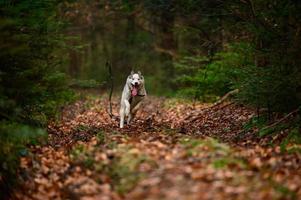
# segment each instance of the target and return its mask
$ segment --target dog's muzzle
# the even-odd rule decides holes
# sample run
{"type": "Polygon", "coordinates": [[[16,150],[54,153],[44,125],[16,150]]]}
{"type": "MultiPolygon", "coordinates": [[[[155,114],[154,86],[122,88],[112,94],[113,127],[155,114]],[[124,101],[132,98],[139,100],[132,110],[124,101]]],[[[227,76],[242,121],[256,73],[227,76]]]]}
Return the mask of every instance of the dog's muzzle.
{"type": "Polygon", "coordinates": [[[134,83],[136,84],[132,85],[131,94],[133,97],[136,96],[137,96],[139,87],[139,84],[138,83],[134,83]]]}

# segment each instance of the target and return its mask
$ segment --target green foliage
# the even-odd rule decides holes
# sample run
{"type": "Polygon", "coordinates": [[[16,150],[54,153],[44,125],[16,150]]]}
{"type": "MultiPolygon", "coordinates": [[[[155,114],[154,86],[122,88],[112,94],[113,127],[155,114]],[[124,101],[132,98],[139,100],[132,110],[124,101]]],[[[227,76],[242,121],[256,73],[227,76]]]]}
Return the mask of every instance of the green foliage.
{"type": "Polygon", "coordinates": [[[70,84],[71,87],[86,89],[91,88],[97,88],[103,85],[101,84],[95,80],[94,79],[84,80],[75,79],[71,81],[70,84]]]}
{"type": "Polygon", "coordinates": [[[299,107],[301,98],[300,93],[301,84],[300,86],[301,75],[300,66],[301,65],[299,57],[300,53],[300,40],[294,36],[298,31],[298,19],[300,15],[301,4],[293,1],[258,1],[253,1],[253,10],[243,6],[237,7],[241,12],[245,11],[250,12],[256,12],[256,19],[252,20],[248,18],[243,20],[241,25],[245,28],[253,39],[249,40],[250,46],[249,50],[250,54],[246,51],[245,55],[249,56],[248,60],[253,59],[253,64],[240,68],[240,78],[236,83],[236,87],[240,89],[240,100],[254,106],[267,108],[271,112],[275,111],[282,112],[288,112],[299,107]],[[289,23],[293,26],[288,26],[289,23]]]}
{"type": "Polygon", "coordinates": [[[263,128],[267,122],[267,119],[263,116],[255,116],[251,118],[247,123],[243,125],[244,130],[247,131],[248,131],[255,127],[258,128],[263,128]]]}
{"type": "Polygon", "coordinates": [[[185,24],[182,29],[186,30],[192,37],[192,32],[198,33],[205,38],[200,47],[194,47],[200,50],[205,48],[208,52],[201,51],[187,51],[181,50],[186,56],[178,61],[175,66],[179,68],[181,93],[183,96],[187,96],[204,100],[214,100],[216,96],[221,96],[231,89],[239,89],[239,100],[250,105],[262,108],[267,108],[269,112],[288,112],[300,106],[301,98],[301,72],[300,47],[301,42],[300,37],[297,37],[300,25],[300,14],[301,6],[300,2],[292,1],[267,1],[256,0],[244,2],[226,1],[221,2],[217,1],[203,1],[198,7],[192,6],[195,1],[187,3],[182,2],[178,2],[181,7],[180,11],[188,15],[196,17],[194,13],[201,10],[203,14],[199,19],[199,23],[194,22],[185,24]],[[228,17],[220,18],[223,14],[228,17]],[[224,23],[219,23],[221,19],[224,23]]]}
{"type": "Polygon", "coordinates": [[[216,100],[217,96],[220,96],[235,88],[235,86],[241,75],[242,74],[241,69],[251,64],[249,53],[250,48],[248,44],[242,43],[238,43],[229,46],[227,51],[224,51],[216,54],[211,60],[206,57],[201,57],[197,56],[193,57],[185,57],[178,62],[176,66],[181,73],[185,74],[178,77],[177,81],[179,81],[179,85],[182,89],[178,92],[182,95],[198,99],[205,101],[209,101],[216,100]]]}
{"type": "Polygon", "coordinates": [[[0,184],[1,190],[5,191],[11,187],[16,181],[15,176],[18,171],[19,163],[19,157],[28,155],[26,148],[27,145],[32,144],[32,145],[47,141],[47,136],[46,132],[42,129],[33,128],[29,126],[11,122],[2,121],[0,124],[0,157],[0,184]]]}
{"type": "Polygon", "coordinates": [[[217,169],[221,169],[229,167],[230,169],[231,165],[233,168],[233,166],[237,166],[241,168],[245,168],[246,166],[246,164],[244,160],[243,159],[234,157],[230,155],[227,155],[227,156],[215,159],[212,163],[213,167],[217,169]]]}
{"type": "Polygon", "coordinates": [[[187,149],[193,149],[199,146],[202,146],[204,142],[202,141],[204,140],[197,139],[183,138],[180,140],[180,144],[181,144],[187,149]]]}
{"type": "Polygon", "coordinates": [[[1,173],[0,184],[6,186],[0,188],[7,192],[11,183],[15,181],[15,176],[17,171],[19,156],[19,151],[24,149],[28,143],[37,144],[44,132],[40,129],[30,127],[45,127],[49,119],[56,117],[60,108],[67,100],[71,100],[73,96],[71,91],[68,90],[67,77],[62,71],[61,65],[63,60],[63,37],[60,31],[63,26],[56,14],[57,1],[32,1],[30,0],[18,1],[5,0],[0,2],[0,79],[1,84],[0,89],[0,130],[1,128],[0,141],[1,173]]]}
{"type": "Polygon", "coordinates": [[[296,152],[301,152],[301,146],[300,148],[301,141],[300,126],[300,122],[297,126],[292,128],[289,133],[287,137],[282,141],[280,145],[281,149],[282,153],[283,152],[287,151],[291,153],[296,152]]]}
{"type": "Polygon", "coordinates": [[[25,121],[34,125],[45,125],[49,117],[53,117],[59,108],[66,99],[70,99],[71,93],[67,89],[67,84],[65,74],[59,71],[60,57],[55,53],[58,48],[57,43],[60,36],[58,31],[59,27],[58,23],[54,23],[54,5],[48,1],[44,1],[33,3],[30,1],[21,1],[23,2],[7,4],[1,7],[1,19],[3,23],[0,26],[1,32],[0,36],[1,50],[0,56],[1,68],[0,78],[1,84],[0,93],[1,105],[0,110],[1,116],[10,120],[25,121]]]}
{"type": "Polygon", "coordinates": [[[95,169],[103,173],[103,172],[109,175],[112,181],[112,185],[114,186],[114,190],[118,192],[119,194],[123,195],[130,191],[138,182],[142,178],[145,176],[144,172],[139,171],[139,166],[143,163],[147,163],[151,165],[155,165],[156,164],[145,155],[139,153],[139,150],[127,145],[116,145],[114,148],[114,152],[117,152],[112,157],[108,163],[104,162],[102,163],[95,163],[95,169]]]}
{"type": "Polygon", "coordinates": [[[77,164],[81,164],[85,167],[91,169],[93,169],[95,161],[92,154],[94,152],[89,152],[85,146],[81,144],[79,144],[74,147],[70,153],[70,158],[76,162],[77,164]]]}
{"type": "Polygon", "coordinates": [[[115,149],[117,147],[118,143],[115,141],[110,141],[110,142],[106,144],[108,149],[115,149]]]}
{"type": "Polygon", "coordinates": [[[283,69],[283,65],[280,63],[275,63],[275,64],[267,66],[262,67],[253,65],[247,65],[241,68],[238,68],[240,76],[240,78],[235,82],[235,86],[240,89],[239,98],[242,101],[251,105],[263,108],[267,108],[271,111],[285,112],[290,111],[295,108],[299,106],[299,99],[297,91],[297,87],[300,87],[298,80],[301,77],[295,76],[297,75],[295,70],[289,70],[283,69]]]}
{"type": "Polygon", "coordinates": [[[96,135],[97,140],[98,144],[105,144],[106,140],[106,136],[104,131],[100,130],[96,135]]]}
{"type": "MultiPolygon", "coordinates": [[[[301,144],[300,125],[300,116],[298,115],[294,118],[290,120],[286,120],[280,123],[268,126],[268,121],[267,116],[266,116],[262,114],[261,115],[252,117],[248,122],[243,125],[244,131],[248,131],[257,130],[260,137],[270,136],[274,136],[279,133],[282,132],[282,134],[286,134],[286,137],[280,137],[281,141],[280,145],[281,149],[282,152],[286,151],[291,152],[301,152],[301,148],[298,146],[301,144]]],[[[272,139],[269,144],[273,145],[274,141],[272,139]]]]}
{"type": "Polygon", "coordinates": [[[86,125],[81,124],[75,127],[75,131],[82,132],[87,132],[90,128],[90,127],[86,125]]]}
{"type": "Polygon", "coordinates": [[[270,183],[275,189],[279,194],[280,195],[280,199],[297,199],[297,195],[295,191],[293,191],[286,186],[281,183],[278,183],[277,181],[270,179],[270,183]]]}
{"type": "Polygon", "coordinates": [[[172,92],[170,88],[162,87],[162,82],[164,82],[164,75],[162,74],[158,74],[156,75],[146,75],[145,77],[145,81],[146,85],[145,86],[148,93],[157,95],[168,96],[172,96],[172,92]]]}
{"type": "Polygon", "coordinates": [[[147,161],[147,157],[140,155],[139,156],[129,153],[119,158],[115,158],[111,164],[111,165],[108,170],[108,172],[114,183],[116,191],[121,194],[124,194],[132,189],[143,176],[143,173],[137,171],[140,164],[147,161]]]}
{"type": "Polygon", "coordinates": [[[212,162],[211,164],[214,168],[219,169],[236,166],[242,168],[246,167],[246,165],[245,161],[241,158],[237,157],[233,155],[233,151],[228,145],[221,143],[214,139],[213,138],[197,139],[181,138],[180,142],[186,150],[187,156],[191,156],[195,157],[202,153],[204,150],[208,152],[209,150],[212,154],[212,162]]]}
{"type": "Polygon", "coordinates": [[[183,138],[180,140],[180,144],[182,144],[187,151],[187,153],[189,156],[193,156],[197,154],[201,151],[202,148],[206,148],[208,150],[213,151],[220,155],[228,155],[230,152],[230,147],[217,141],[216,139],[211,138],[201,139],[197,139],[183,138]]]}

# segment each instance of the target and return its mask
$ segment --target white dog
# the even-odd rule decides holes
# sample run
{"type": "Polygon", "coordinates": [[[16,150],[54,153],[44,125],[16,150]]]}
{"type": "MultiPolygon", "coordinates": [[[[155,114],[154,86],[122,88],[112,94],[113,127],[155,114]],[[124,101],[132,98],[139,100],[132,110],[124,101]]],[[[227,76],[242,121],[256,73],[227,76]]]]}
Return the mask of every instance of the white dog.
{"type": "Polygon", "coordinates": [[[123,128],[124,124],[124,120],[126,116],[127,118],[127,124],[128,124],[132,121],[135,116],[137,111],[141,104],[141,102],[144,98],[146,96],[146,92],[144,84],[144,78],[141,74],[141,72],[135,73],[132,71],[130,75],[128,77],[126,81],[126,83],[124,87],[121,99],[120,116],[120,128],[123,128]]]}

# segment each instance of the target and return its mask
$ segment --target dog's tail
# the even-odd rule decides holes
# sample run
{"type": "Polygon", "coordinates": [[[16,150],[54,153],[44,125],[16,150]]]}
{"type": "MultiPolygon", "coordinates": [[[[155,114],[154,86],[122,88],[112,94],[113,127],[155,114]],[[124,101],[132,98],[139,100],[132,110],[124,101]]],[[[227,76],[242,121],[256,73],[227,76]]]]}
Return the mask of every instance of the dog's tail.
{"type": "Polygon", "coordinates": [[[108,60],[106,63],[106,66],[108,70],[108,81],[110,86],[109,99],[109,107],[107,111],[111,119],[119,120],[118,119],[118,117],[113,115],[112,104],[112,97],[114,86],[113,78],[112,69],[112,65],[108,60]]]}

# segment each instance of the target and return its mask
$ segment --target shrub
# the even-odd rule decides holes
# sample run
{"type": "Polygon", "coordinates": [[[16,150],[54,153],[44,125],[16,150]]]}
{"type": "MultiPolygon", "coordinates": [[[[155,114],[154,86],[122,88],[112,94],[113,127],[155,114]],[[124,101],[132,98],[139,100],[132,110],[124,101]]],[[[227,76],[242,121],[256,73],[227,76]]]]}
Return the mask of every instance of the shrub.
{"type": "MultiPolygon", "coordinates": [[[[46,132],[42,129],[36,128],[32,128],[31,126],[19,124],[17,123],[1,121],[0,126],[0,159],[0,187],[3,192],[8,192],[7,190],[11,188],[16,182],[15,175],[17,174],[19,165],[19,156],[25,156],[28,154],[27,151],[26,146],[30,144],[35,144],[40,143],[46,141],[47,137],[46,132]]],[[[5,194],[1,193],[3,195],[5,194]]]]}
{"type": "Polygon", "coordinates": [[[221,96],[233,89],[238,85],[238,80],[242,73],[241,69],[247,66],[252,65],[250,58],[250,48],[248,44],[242,43],[237,44],[229,45],[228,49],[222,52],[218,53],[211,59],[207,57],[201,57],[197,56],[193,57],[185,57],[180,60],[176,65],[177,69],[185,75],[179,76],[177,80],[180,88],[179,93],[184,96],[202,100],[205,101],[214,101],[219,96],[221,96]]]}
{"type": "Polygon", "coordinates": [[[45,131],[39,128],[44,128],[48,120],[56,116],[61,106],[73,97],[72,93],[67,87],[67,79],[61,68],[63,53],[61,46],[63,46],[63,39],[60,32],[62,25],[56,15],[56,1],[32,1],[28,0],[20,1],[5,0],[0,2],[0,64],[1,68],[0,73],[0,150],[0,157],[1,161],[0,172],[1,195],[6,194],[15,181],[19,162],[20,152],[25,152],[26,145],[38,143],[42,137],[45,139],[45,131]]]}

